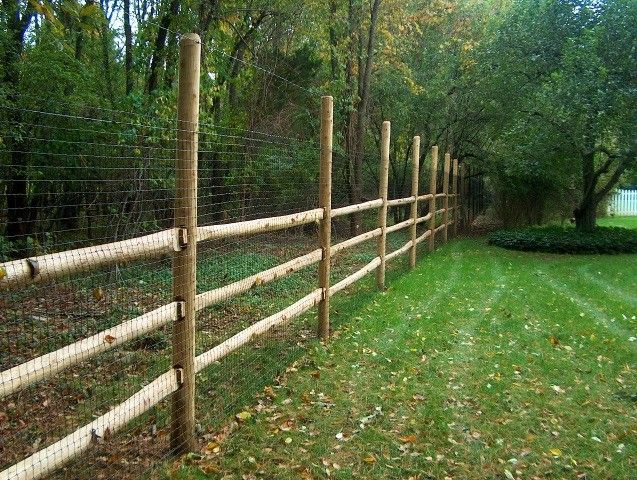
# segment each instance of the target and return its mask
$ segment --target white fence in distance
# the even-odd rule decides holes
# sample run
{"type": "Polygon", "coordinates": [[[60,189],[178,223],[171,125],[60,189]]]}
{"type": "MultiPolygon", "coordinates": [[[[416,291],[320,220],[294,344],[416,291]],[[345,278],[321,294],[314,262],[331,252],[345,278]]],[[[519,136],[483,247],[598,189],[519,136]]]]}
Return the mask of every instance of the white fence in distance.
{"type": "Polygon", "coordinates": [[[608,207],[608,213],[612,215],[621,215],[626,216],[637,215],[637,190],[627,190],[621,189],[611,195],[608,207]]]}

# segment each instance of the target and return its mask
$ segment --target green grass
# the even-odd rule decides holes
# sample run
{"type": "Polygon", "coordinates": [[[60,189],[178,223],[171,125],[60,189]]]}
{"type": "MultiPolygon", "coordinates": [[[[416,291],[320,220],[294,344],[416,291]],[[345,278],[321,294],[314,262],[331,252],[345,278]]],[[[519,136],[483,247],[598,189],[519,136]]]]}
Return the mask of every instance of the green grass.
{"type": "Polygon", "coordinates": [[[177,479],[244,478],[310,479],[317,478],[443,479],[561,478],[630,479],[637,470],[637,319],[637,256],[569,256],[505,251],[476,240],[459,240],[421,258],[416,269],[405,276],[391,273],[386,293],[375,293],[372,277],[362,282],[356,296],[334,297],[332,315],[337,331],[327,347],[315,342],[284,371],[275,384],[236,406],[233,415],[245,410],[251,417],[235,425],[230,419],[206,436],[202,451],[165,468],[163,476],[177,479]]]}
{"type": "Polygon", "coordinates": [[[637,216],[609,216],[609,217],[598,218],[597,224],[601,226],[611,226],[627,228],[633,229],[637,229],[637,216]]]}

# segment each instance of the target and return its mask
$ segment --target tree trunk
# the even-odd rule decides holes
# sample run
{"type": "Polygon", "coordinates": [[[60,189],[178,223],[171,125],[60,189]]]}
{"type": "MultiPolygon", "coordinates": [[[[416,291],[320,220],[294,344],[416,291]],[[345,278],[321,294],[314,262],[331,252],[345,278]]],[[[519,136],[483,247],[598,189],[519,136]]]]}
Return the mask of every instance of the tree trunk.
{"type": "Polygon", "coordinates": [[[152,93],[159,85],[160,70],[162,69],[165,59],[165,50],[169,27],[171,26],[173,19],[179,13],[179,0],[171,0],[168,9],[161,18],[152,56],[147,85],[147,92],[152,93]]]}
{"type": "Polygon", "coordinates": [[[589,202],[579,206],[574,212],[575,219],[576,229],[581,232],[590,232],[594,230],[596,226],[596,220],[597,204],[589,202]]]}
{"type": "MultiPolygon", "coordinates": [[[[368,110],[371,82],[371,73],[373,62],[373,52],[378,14],[381,0],[374,0],[370,14],[370,21],[365,50],[363,47],[362,18],[355,19],[356,13],[360,18],[363,9],[357,8],[350,0],[350,12],[349,16],[350,32],[355,24],[358,31],[356,41],[352,40],[350,44],[350,53],[354,55],[354,48],[358,59],[358,73],[357,92],[358,100],[355,104],[356,111],[350,117],[348,128],[348,144],[346,149],[350,158],[350,166],[351,170],[350,179],[350,203],[358,203],[362,201],[363,178],[364,136],[368,110]]],[[[360,234],[362,227],[362,212],[357,212],[351,215],[350,232],[352,236],[360,234]]],[[[351,69],[351,64],[347,67],[351,69]]]]}
{"type": "Polygon", "coordinates": [[[130,20],[130,0],[123,0],[124,10],[123,14],[124,16],[124,25],[125,47],[125,60],[124,64],[125,70],[125,92],[127,96],[133,91],[133,80],[132,76],[133,62],[133,51],[132,32],[130,20]]]}
{"type": "Polygon", "coordinates": [[[582,198],[580,204],[573,212],[575,218],[576,228],[578,231],[589,232],[595,228],[596,222],[596,209],[598,201],[595,200],[596,196],[595,193],[598,176],[595,171],[595,163],[594,165],[595,156],[594,151],[591,147],[588,152],[582,155],[581,162],[582,184],[582,198]]]}
{"type": "MultiPolygon", "coordinates": [[[[22,139],[16,138],[11,132],[7,137],[7,148],[9,152],[11,166],[8,173],[6,194],[7,198],[7,221],[5,235],[8,241],[16,242],[16,257],[23,257],[27,255],[26,242],[27,237],[32,234],[34,225],[29,219],[28,174],[28,147],[22,139]]],[[[18,102],[18,90],[20,79],[19,63],[24,49],[24,37],[33,16],[32,6],[28,5],[24,13],[20,13],[20,3],[15,0],[5,0],[2,5],[7,21],[7,36],[3,58],[4,64],[3,86],[8,93],[8,99],[13,103],[18,102]]],[[[21,111],[17,109],[8,111],[8,124],[14,126],[20,125],[22,118],[21,111]]]]}
{"type": "Polygon", "coordinates": [[[107,94],[111,107],[115,108],[115,96],[112,79],[112,72],[110,54],[110,34],[108,20],[105,20],[101,33],[101,41],[103,57],[104,80],[107,94]]]}
{"type": "Polygon", "coordinates": [[[330,60],[332,80],[336,80],[338,76],[338,66],[337,49],[338,41],[336,29],[337,15],[337,0],[329,0],[330,12],[329,32],[330,54],[330,60]]]}

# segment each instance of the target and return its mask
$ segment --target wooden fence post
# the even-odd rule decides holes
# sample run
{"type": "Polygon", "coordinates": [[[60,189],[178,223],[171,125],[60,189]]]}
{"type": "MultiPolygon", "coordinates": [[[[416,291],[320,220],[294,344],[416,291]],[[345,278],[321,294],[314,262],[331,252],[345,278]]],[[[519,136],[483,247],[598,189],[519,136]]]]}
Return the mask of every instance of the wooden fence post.
{"type": "Polygon", "coordinates": [[[464,162],[460,164],[459,181],[459,194],[460,208],[461,230],[465,233],[467,228],[466,207],[466,198],[465,200],[466,192],[466,187],[465,183],[466,175],[466,166],[464,162]]]}
{"type": "Polygon", "coordinates": [[[198,34],[188,34],[181,37],[180,48],[176,181],[176,194],[174,218],[176,227],[182,232],[180,249],[173,256],[173,293],[175,300],[180,302],[179,317],[174,323],[172,343],[173,353],[173,366],[179,374],[180,387],[172,396],[172,409],[170,441],[171,451],[175,453],[184,453],[194,450],[196,446],[194,431],[195,421],[195,372],[194,367],[195,345],[195,315],[197,240],[197,180],[200,60],[201,43],[198,34]]]}
{"type": "Polygon", "coordinates": [[[319,286],[322,290],[322,298],[319,304],[319,318],[318,335],[324,341],[328,340],[330,331],[329,308],[330,271],[331,251],[331,183],[333,128],[333,98],[329,96],[323,96],[321,102],[320,162],[319,187],[319,207],[323,209],[323,217],[319,224],[319,239],[322,252],[322,258],[319,264],[319,286]]]}
{"type": "Polygon", "coordinates": [[[449,208],[449,180],[450,166],[451,160],[450,153],[445,153],[444,161],[443,180],[443,192],[444,196],[443,199],[443,226],[444,224],[443,233],[443,239],[445,243],[448,241],[448,222],[449,214],[448,216],[449,208]]]}
{"type": "Polygon", "coordinates": [[[379,175],[380,173],[379,184],[379,196],[383,202],[379,210],[379,217],[378,224],[381,229],[381,234],[378,241],[378,256],[380,260],[380,264],[376,271],[376,280],[378,288],[382,290],[385,288],[385,264],[386,242],[387,214],[388,208],[387,204],[388,196],[389,149],[390,143],[391,125],[389,121],[384,121],[382,125],[381,136],[381,157],[379,175]]]}
{"type": "Polygon", "coordinates": [[[438,146],[432,146],[431,155],[430,187],[430,192],[432,196],[429,203],[429,212],[432,214],[429,222],[429,228],[431,233],[429,237],[429,252],[434,251],[435,247],[436,210],[437,208],[436,194],[437,186],[437,176],[438,154],[438,146]]]}
{"type": "Polygon", "coordinates": [[[410,258],[409,262],[410,268],[414,268],[416,264],[417,247],[416,243],[417,235],[417,226],[416,221],[418,217],[418,205],[419,183],[419,170],[420,148],[420,137],[416,135],[413,139],[412,154],[412,182],[411,195],[415,198],[411,206],[411,218],[413,222],[411,226],[411,239],[412,245],[410,251],[410,258]]]}
{"type": "Polygon", "coordinates": [[[458,212],[458,160],[457,158],[453,160],[452,179],[453,177],[453,187],[452,185],[454,195],[452,204],[453,206],[453,236],[456,237],[457,235],[460,216],[458,212]]]}

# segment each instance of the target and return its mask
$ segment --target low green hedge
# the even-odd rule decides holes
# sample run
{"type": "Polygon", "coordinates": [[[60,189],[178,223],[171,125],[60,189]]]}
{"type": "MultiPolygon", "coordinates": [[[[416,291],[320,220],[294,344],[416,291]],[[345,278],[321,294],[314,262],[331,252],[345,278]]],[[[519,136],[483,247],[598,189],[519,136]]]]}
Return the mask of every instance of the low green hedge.
{"type": "Polygon", "coordinates": [[[505,230],[496,231],[488,237],[489,244],[498,246],[508,249],[552,253],[579,254],[606,254],[637,253],[637,230],[614,227],[598,227],[592,232],[580,232],[571,228],[552,227],[533,227],[521,229],[505,230]]]}

